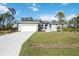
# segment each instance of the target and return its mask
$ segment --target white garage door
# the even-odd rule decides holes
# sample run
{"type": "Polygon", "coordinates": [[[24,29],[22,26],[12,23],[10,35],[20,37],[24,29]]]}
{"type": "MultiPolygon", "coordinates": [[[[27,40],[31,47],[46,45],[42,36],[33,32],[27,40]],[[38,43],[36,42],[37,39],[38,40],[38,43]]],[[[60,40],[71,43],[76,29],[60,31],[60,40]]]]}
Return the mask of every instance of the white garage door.
{"type": "Polygon", "coordinates": [[[38,24],[19,24],[19,31],[33,31],[34,32],[38,31],[38,24]]]}

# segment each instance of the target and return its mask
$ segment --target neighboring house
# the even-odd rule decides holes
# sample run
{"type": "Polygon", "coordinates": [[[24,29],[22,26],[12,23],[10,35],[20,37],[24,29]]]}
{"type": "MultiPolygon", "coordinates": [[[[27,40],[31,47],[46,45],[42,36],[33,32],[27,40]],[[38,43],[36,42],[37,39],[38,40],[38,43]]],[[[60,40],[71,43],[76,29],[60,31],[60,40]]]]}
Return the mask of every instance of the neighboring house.
{"type": "MultiPolygon", "coordinates": [[[[37,32],[39,27],[40,22],[38,21],[22,21],[18,22],[18,31],[30,31],[37,32]]],[[[60,22],[52,22],[54,21],[50,22],[46,21],[42,21],[42,29],[41,30],[46,32],[57,31],[59,30],[62,31],[62,26],[60,22]]]]}

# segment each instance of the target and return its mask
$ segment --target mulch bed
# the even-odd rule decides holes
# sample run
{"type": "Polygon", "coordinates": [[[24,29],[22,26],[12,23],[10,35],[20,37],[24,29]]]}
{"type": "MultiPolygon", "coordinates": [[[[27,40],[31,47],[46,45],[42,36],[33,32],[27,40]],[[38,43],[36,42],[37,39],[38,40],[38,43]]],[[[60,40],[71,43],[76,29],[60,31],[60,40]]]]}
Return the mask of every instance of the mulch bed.
{"type": "Polygon", "coordinates": [[[31,48],[35,49],[36,48],[51,48],[49,49],[56,48],[79,48],[79,44],[33,44],[32,43],[31,48]]]}

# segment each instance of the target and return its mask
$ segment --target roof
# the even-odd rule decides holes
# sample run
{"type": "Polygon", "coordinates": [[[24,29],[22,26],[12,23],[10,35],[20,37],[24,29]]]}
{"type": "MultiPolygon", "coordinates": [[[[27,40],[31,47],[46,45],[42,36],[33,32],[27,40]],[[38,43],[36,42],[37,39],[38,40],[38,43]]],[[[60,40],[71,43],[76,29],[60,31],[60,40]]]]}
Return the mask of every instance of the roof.
{"type": "Polygon", "coordinates": [[[19,21],[18,24],[38,24],[40,22],[38,21],[19,21]]]}
{"type": "Polygon", "coordinates": [[[55,25],[61,25],[63,23],[61,22],[56,22],[52,21],[51,23],[50,21],[50,24],[55,25]]]}
{"type": "Polygon", "coordinates": [[[43,24],[50,23],[49,21],[42,21],[43,24]]]}
{"type": "Polygon", "coordinates": [[[63,22],[51,21],[52,22],[46,21],[42,21],[43,24],[47,24],[45,23],[54,25],[58,24],[56,25],[61,25],[62,23],[63,22]]]}
{"type": "MultiPolygon", "coordinates": [[[[39,21],[19,21],[18,24],[39,24],[41,22],[39,21]]],[[[51,21],[52,22],[46,21],[42,21],[43,24],[48,24],[57,25],[61,25],[62,23],[63,22],[51,21]]]]}

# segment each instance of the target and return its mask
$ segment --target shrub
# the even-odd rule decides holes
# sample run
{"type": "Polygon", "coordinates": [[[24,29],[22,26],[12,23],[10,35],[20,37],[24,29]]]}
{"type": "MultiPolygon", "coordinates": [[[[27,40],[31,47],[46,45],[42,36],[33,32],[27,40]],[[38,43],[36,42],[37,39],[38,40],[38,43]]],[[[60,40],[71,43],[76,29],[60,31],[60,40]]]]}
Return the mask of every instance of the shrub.
{"type": "Polygon", "coordinates": [[[71,32],[76,30],[73,28],[63,28],[63,31],[68,31],[71,32]]]}

